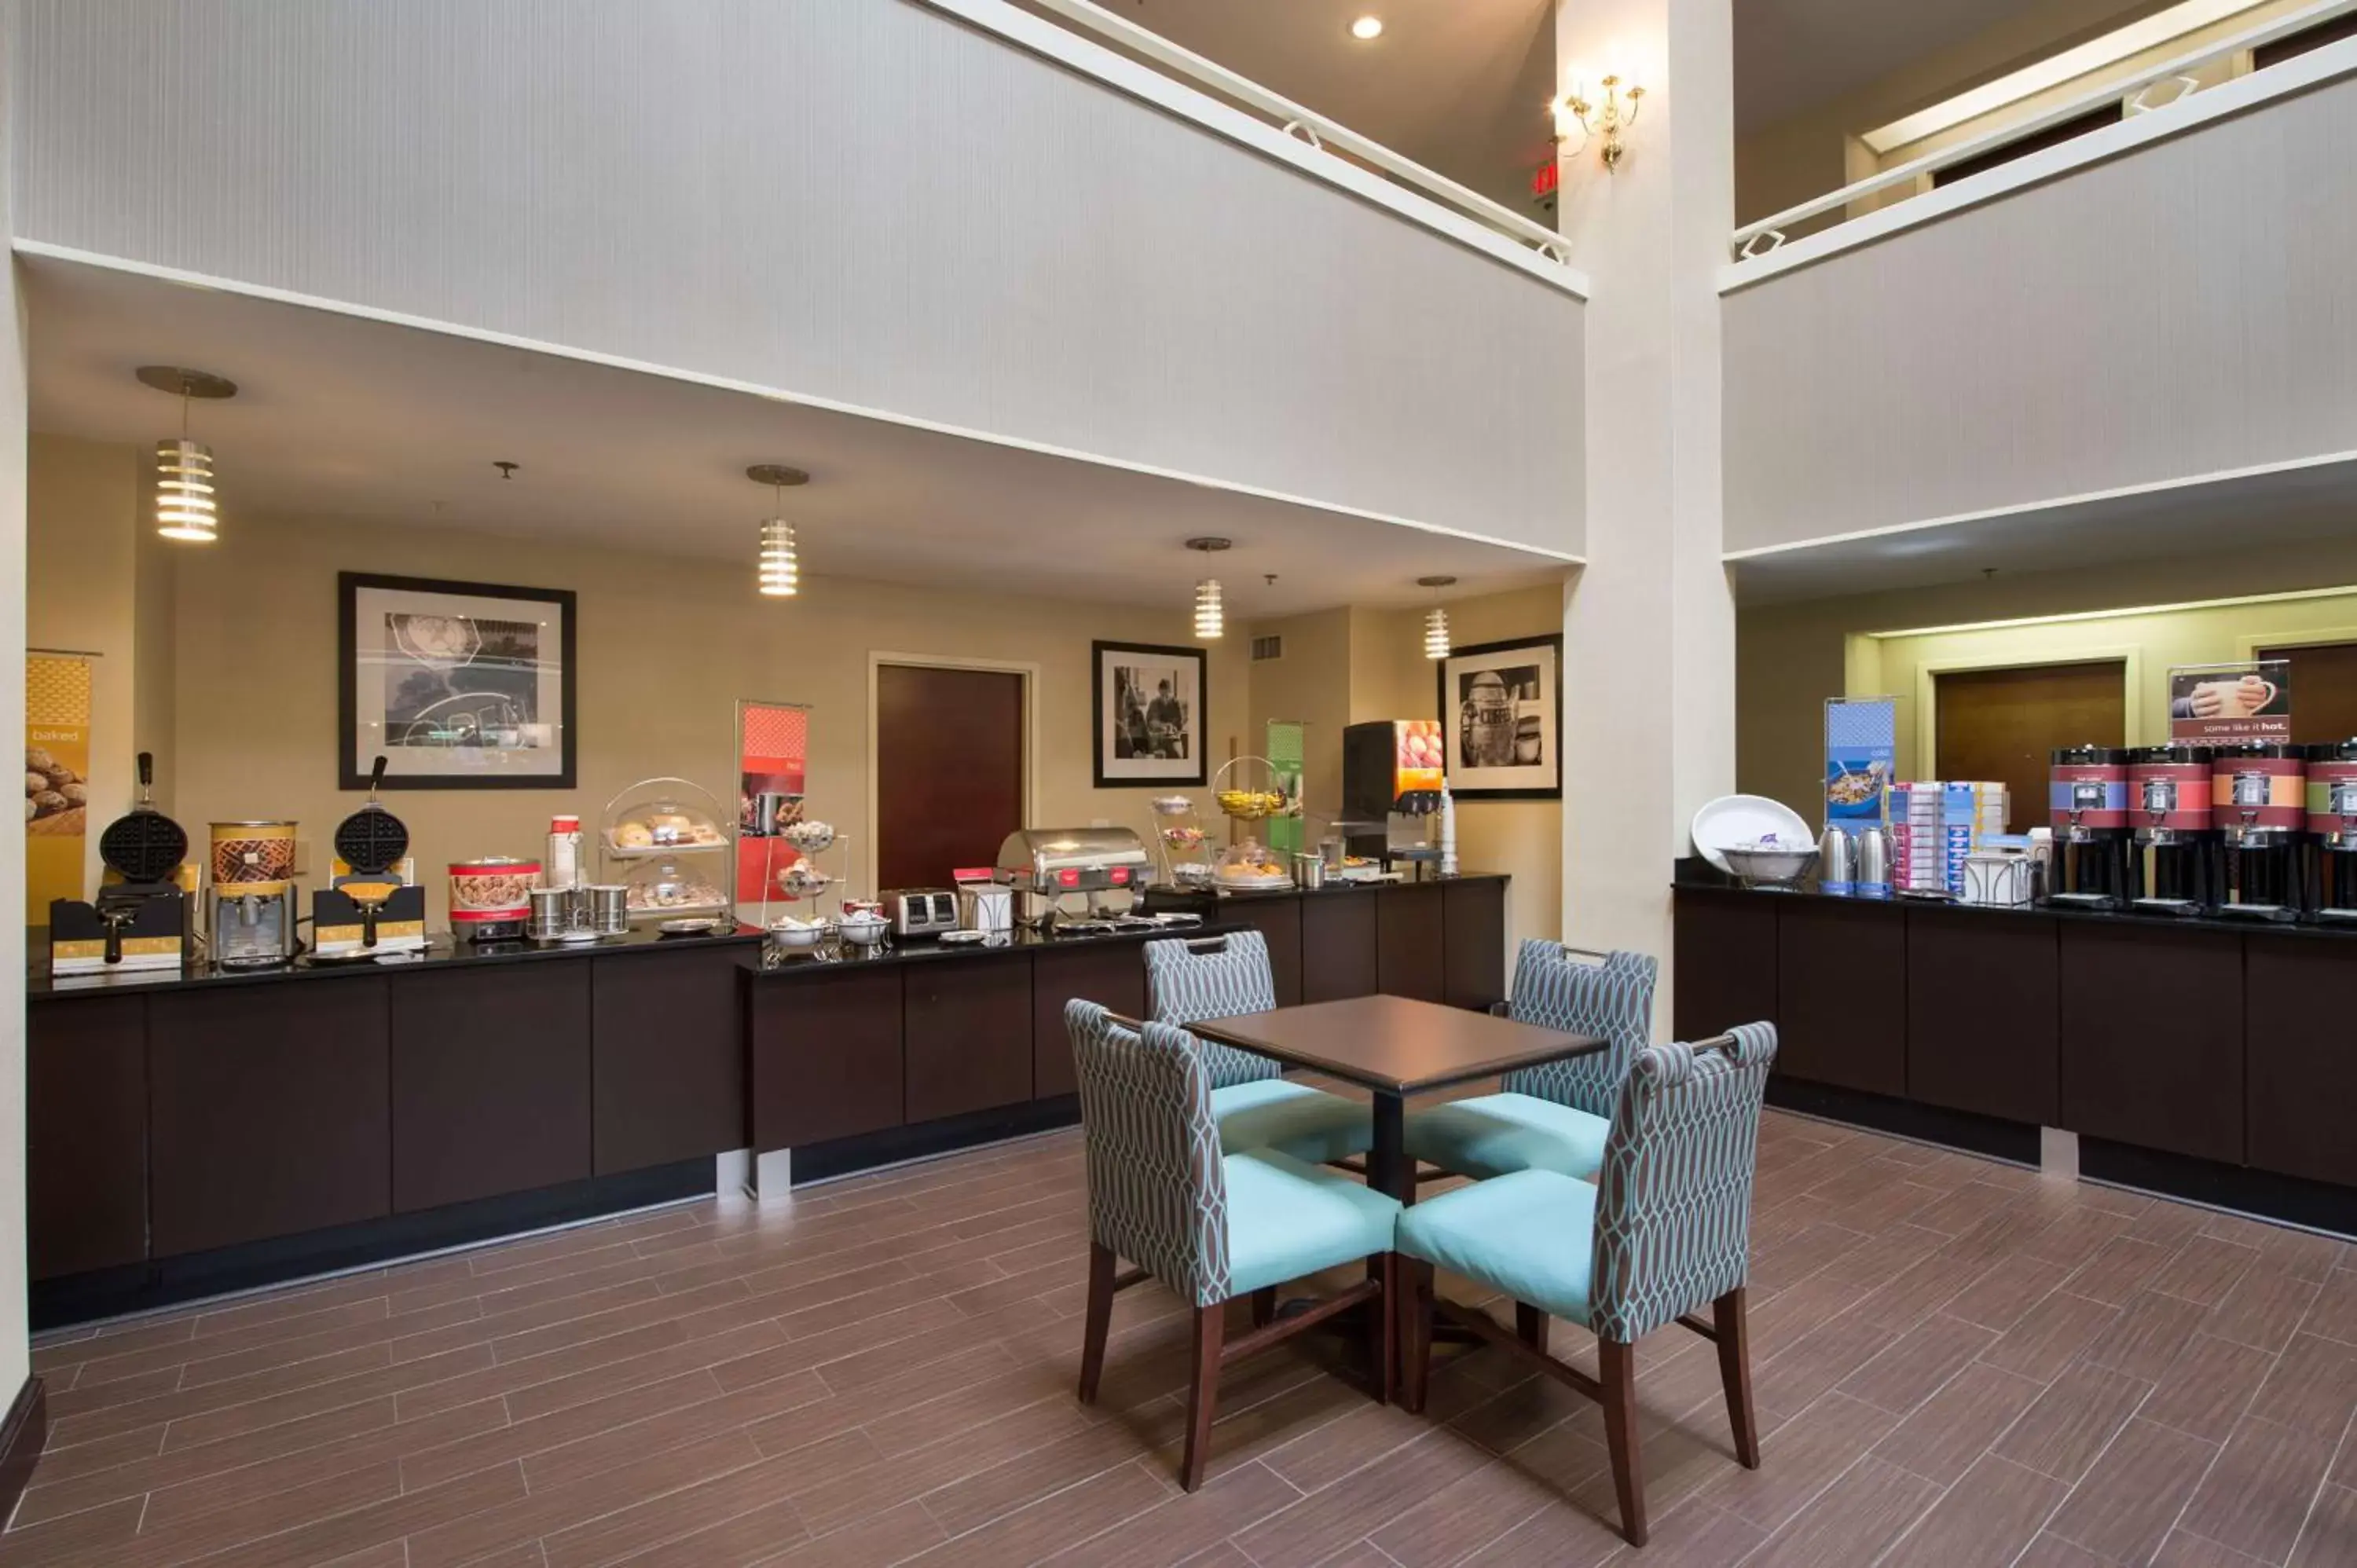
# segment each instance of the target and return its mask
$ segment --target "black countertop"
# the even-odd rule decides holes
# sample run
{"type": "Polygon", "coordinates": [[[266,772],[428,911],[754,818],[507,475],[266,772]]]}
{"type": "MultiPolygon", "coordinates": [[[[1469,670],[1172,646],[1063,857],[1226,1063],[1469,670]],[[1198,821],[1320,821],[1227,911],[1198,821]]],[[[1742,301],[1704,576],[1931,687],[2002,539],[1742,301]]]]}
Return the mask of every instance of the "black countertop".
{"type": "Polygon", "coordinates": [[[1511,880],[1511,873],[1467,872],[1452,875],[1398,881],[1328,881],[1316,890],[1295,887],[1257,889],[1187,888],[1157,884],[1145,889],[1147,907],[1163,906],[1190,909],[1233,901],[1261,901],[1294,897],[1318,897],[1367,894],[1392,888],[1486,883],[1505,883],[1511,880]]]}
{"type": "Polygon", "coordinates": [[[1679,891],[1721,893],[1732,896],[1889,909],[1951,911],[1964,916],[1995,919],[2048,918],[2112,927],[2205,931],[2346,941],[2357,938],[2357,924],[2170,915],[2127,910],[2107,911],[2057,904],[2014,908],[1968,904],[1937,897],[1898,896],[1885,899],[1826,895],[1813,884],[1793,887],[1744,888],[1697,857],[1679,861],[1673,886],[1679,891]]]}
{"type": "Polygon", "coordinates": [[[1237,928],[1209,920],[1198,925],[1099,935],[1057,937],[1021,929],[996,941],[947,945],[927,938],[897,940],[888,947],[866,951],[844,945],[839,959],[796,953],[763,968],[760,929],[750,925],[704,937],[668,937],[635,929],[623,935],[566,944],[523,941],[477,944],[437,932],[422,953],[359,961],[299,958],[282,967],[230,970],[203,965],[182,971],[130,971],[114,973],[52,977],[46,972],[47,931],[37,928],[30,934],[27,950],[37,966],[27,976],[27,997],[34,1001],[278,983],[402,972],[469,971],[508,963],[560,961],[586,957],[688,952],[716,947],[741,950],[746,968],[766,982],[833,972],[853,968],[981,961],[1006,955],[1103,946],[1134,945],[1157,937],[1221,936],[1237,928]]]}
{"type": "Polygon", "coordinates": [[[180,970],[151,970],[51,977],[47,969],[48,929],[36,927],[28,933],[27,995],[31,1000],[285,983],[426,971],[472,970],[513,962],[543,962],[603,955],[674,952],[719,946],[757,950],[762,934],[753,927],[738,926],[731,930],[696,937],[664,937],[651,929],[633,929],[621,935],[573,943],[519,941],[483,943],[457,940],[448,932],[432,934],[425,951],[358,960],[321,960],[301,955],[287,964],[265,968],[225,969],[205,963],[180,970]]]}

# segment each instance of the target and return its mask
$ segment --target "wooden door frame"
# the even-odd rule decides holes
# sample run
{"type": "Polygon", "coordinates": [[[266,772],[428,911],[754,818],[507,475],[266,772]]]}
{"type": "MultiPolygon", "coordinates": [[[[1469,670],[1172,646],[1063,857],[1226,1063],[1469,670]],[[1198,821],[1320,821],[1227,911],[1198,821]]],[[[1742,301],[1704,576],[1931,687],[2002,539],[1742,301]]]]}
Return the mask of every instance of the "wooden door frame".
{"type": "Polygon", "coordinates": [[[1037,748],[1039,664],[1031,661],[999,660],[963,656],[904,653],[871,650],[868,655],[866,751],[867,841],[862,863],[865,884],[871,893],[881,891],[877,885],[881,825],[878,779],[880,671],[888,666],[1017,674],[1022,683],[1021,746],[1023,826],[1037,825],[1037,748]]]}
{"type": "Polygon", "coordinates": [[[2046,667],[2120,660],[2123,665],[2124,705],[2124,744],[2130,746],[2145,745],[2141,702],[2143,651],[2141,644],[2040,650],[2025,653],[1968,657],[1918,662],[1916,676],[1916,777],[1934,778],[1937,763],[1937,678],[1940,674],[2046,667]]]}
{"type": "Polygon", "coordinates": [[[2357,626],[2335,628],[2327,628],[2277,634],[2244,634],[2237,636],[2236,644],[2240,657],[2247,661],[2255,660],[2261,649],[2271,647],[2295,649],[2357,644],[2357,626]]]}

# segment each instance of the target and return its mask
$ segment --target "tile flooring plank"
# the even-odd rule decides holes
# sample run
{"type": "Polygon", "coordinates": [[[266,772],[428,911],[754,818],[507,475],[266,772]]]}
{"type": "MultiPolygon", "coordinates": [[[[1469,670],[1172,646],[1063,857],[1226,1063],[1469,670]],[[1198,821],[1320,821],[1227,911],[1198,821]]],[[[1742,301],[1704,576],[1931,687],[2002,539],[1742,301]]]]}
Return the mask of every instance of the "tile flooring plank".
{"type": "Polygon", "coordinates": [[[1945,1486],[1955,1483],[2044,1391],[2046,1386],[1984,1363],[1970,1365],[1874,1446],[1872,1455],[1945,1486]]]}
{"type": "Polygon", "coordinates": [[[2276,1365],[2276,1357],[2244,1345],[2197,1333],[2161,1379],[2153,1394],[2138,1412],[2140,1417],[2166,1424],[2214,1443],[2223,1444],[2276,1365]]]}
{"type": "Polygon", "coordinates": [[[1943,1491],[1931,1481],[1867,1457],[1850,1468],[1812,1504],[1774,1533],[1754,1552],[1743,1560],[1746,1568],[1823,1568],[1831,1563],[1871,1563],[1924,1515],[1943,1491]]]}
{"type": "Polygon", "coordinates": [[[1992,1453],[2066,1481],[2077,1482],[2150,1392],[2152,1384],[2083,1363],[2067,1369],[1991,1447],[1992,1453]]]}
{"type": "Polygon", "coordinates": [[[2145,1562],[2165,1538],[2218,1455],[2219,1445],[2140,1418],[2127,1423],[2046,1527],[2048,1532],[2122,1563],[2145,1562]]]}
{"type": "Polygon", "coordinates": [[[2179,1528],[2266,1562],[2284,1563],[2296,1543],[2337,1446],[2298,1431],[2246,1415],[2233,1434],[2178,1520],[2179,1528]]]}
{"type": "Polygon", "coordinates": [[[2329,1485],[2320,1490],[2289,1561],[2288,1568],[2328,1568],[2334,1564],[2357,1563],[2357,1489],[2329,1485]]]}
{"type": "Polygon", "coordinates": [[[1903,1563],[1938,1564],[1938,1568],[2007,1568],[2037,1534],[2042,1522],[2071,1490],[2067,1484],[1986,1454],[1955,1483],[1894,1548],[1889,1561],[1903,1563]]]}

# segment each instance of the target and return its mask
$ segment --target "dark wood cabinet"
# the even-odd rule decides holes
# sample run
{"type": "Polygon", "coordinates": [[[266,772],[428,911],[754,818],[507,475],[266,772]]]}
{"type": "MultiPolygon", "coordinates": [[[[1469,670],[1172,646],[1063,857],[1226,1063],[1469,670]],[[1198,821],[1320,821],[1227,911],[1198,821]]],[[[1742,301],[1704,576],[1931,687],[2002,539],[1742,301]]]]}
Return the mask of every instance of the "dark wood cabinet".
{"type": "Polygon", "coordinates": [[[1451,1004],[1482,1011],[1506,998],[1509,981],[1505,946],[1505,883],[1495,880],[1450,882],[1443,885],[1444,1000],[1451,1004]]]}
{"type": "Polygon", "coordinates": [[[748,1146],[742,998],[737,974],[756,959],[744,948],[716,948],[659,956],[626,954],[593,959],[590,968],[594,1170],[601,1176],[673,1163],[748,1146]]]}
{"type": "Polygon", "coordinates": [[[1029,1101],[1033,1091],[1033,964],[984,959],[911,965],[906,972],[904,1116],[911,1124],[1029,1101]]]}
{"type": "MultiPolygon", "coordinates": [[[[1906,1094],[1907,942],[1905,922],[1881,905],[1794,897],[1774,905],[1777,957],[1776,1011],[1780,1039],[1774,1072],[1790,1078],[1895,1097],[1906,1094]]],[[[1728,1017],[1717,1026],[1746,1021],[1728,1017]]]]}
{"type": "Polygon", "coordinates": [[[1404,884],[1381,887],[1376,894],[1379,990],[1388,994],[1437,1003],[1443,1000],[1445,989],[1444,886],[1438,884],[1404,884]]]}
{"type": "Polygon", "coordinates": [[[1139,945],[1126,942],[1113,946],[1037,952],[1032,959],[1031,1094],[1042,1099],[1075,1093],[1078,1082],[1063,1012],[1067,1002],[1076,998],[1095,1002],[1127,1018],[1142,1018],[1146,1007],[1144,958],[1139,945]]]}
{"type": "Polygon", "coordinates": [[[1928,1103],[2036,1125],[2057,1125],[2060,1112],[2059,955],[2056,921],[2033,916],[2006,917],[1921,907],[1906,910],[1906,1094],[1928,1103]]]}
{"type": "Polygon", "coordinates": [[[274,983],[259,983],[148,999],[153,1252],[165,1257],[387,1216],[392,1204],[387,980],[382,976],[337,977],[274,983]]]}
{"type": "Polygon", "coordinates": [[[1301,1000],[1308,1004],[1373,994],[1380,989],[1377,908],[1381,894],[1370,891],[1337,891],[1305,897],[1300,900],[1301,954],[1301,1000]]]}
{"type": "Polygon", "coordinates": [[[29,1029],[27,1058],[27,1239],[29,1274],[38,1280],[140,1262],[147,1254],[147,1130],[146,1003],[137,996],[87,999],[38,1013],[39,1026],[29,1029]]]}
{"type": "Polygon", "coordinates": [[[585,1179],[591,1174],[590,964],[550,962],[398,976],[390,981],[393,1208],[403,1213],[585,1179]]]}
{"type": "Polygon", "coordinates": [[[2219,1161],[2240,1164],[2244,1155],[2243,941],[2208,929],[2177,931],[2155,925],[2109,928],[2091,922],[2063,922],[2060,933],[2061,1113],[2063,1125],[2086,1135],[2219,1161]]]}
{"type": "Polygon", "coordinates": [[[744,979],[750,1057],[753,1148],[769,1151],[843,1138],[900,1125],[903,1119],[902,972],[895,967],[866,972],[847,968],[784,983],[766,983],[749,971],[744,979]]]}
{"type": "Polygon", "coordinates": [[[2357,942],[2255,934],[2247,939],[2244,998],[2247,1062],[2246,1146],[2249,1165],[2283,1175],[2357,1187],[2357,1135],[2351,1129],[2351,1108],[2357,1105],[2357,1041],[2352,1041],[2352,1011],[2357,1001],[2357,942]]]}
{"type": "Polygon", "coordinates": [[[1777,1020],[1779,1004],[1777,906],[1773,899],[1729,889],[1680,886],[1674,893],[1673,1030],[1676,1038],[1690,1041],[1714,1036],[1740,1023],[1777,1020]]]}
{"type": "Polygon", "coordinates": [[[1278,1006],[1297,1005],[1303,1001],[1302,897],[1289,896],[1265,897],[1243,897],[1222,900],[1208,917],[1224,923],[1240,925],[1260,931],[1268,947],[1278,1006]]]}

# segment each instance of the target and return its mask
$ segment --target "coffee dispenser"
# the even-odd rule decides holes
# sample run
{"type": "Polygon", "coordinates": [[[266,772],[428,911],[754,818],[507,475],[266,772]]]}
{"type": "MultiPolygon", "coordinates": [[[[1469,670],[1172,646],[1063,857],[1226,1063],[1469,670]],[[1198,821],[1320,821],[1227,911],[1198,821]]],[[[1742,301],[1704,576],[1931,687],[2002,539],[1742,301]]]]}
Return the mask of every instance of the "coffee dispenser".
{"type": "Polygon", "coordinates": [[[2357,737],[2309,746],[2307,757],[2307,819],[2309,861],[2308,908],[2318,921],[2357,922],[2357,737]]]}
{"type": "Polygon", "coordinates": [[[2054,845],[2047,894],[2049,903],[2098,909],[2123,908],[2129,900],[2131,819],[2128,753],[2125,748],[2084,746],[2053,750],[2050,768],[2050,820],[2054,845]]]}
{"type": "Polygon", "coordinates": [[[214,963],[228,968],[268,967],[287,962],[296,950],[294,881],[297,825],[290,821],[211,822],[208,928],[214,963]]]}
{"type": "Polygon", "coordinates": [[[2221,837],[2222,878],[2216,911],[2224,916],[2276,920],[2297,919],[2302,904],[2300,849],[2306,828],[2306,762],[2298,748],[2278,742],[2251,742],[2221,746],[2212,758],[2212,812],[2221,837]]]}
{"type": "Polygon", "coordinates": [[[2212,757],[2208,748],[2176,744],[2134,748],[2129,752],[2129,786],[2132,826],[2131,904],[2138,912],[2179,915],[2205,914],[2217,900],[2220,879],[2218,838],[2212,824],[2212,757]]]}

